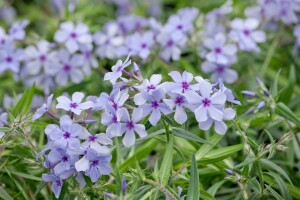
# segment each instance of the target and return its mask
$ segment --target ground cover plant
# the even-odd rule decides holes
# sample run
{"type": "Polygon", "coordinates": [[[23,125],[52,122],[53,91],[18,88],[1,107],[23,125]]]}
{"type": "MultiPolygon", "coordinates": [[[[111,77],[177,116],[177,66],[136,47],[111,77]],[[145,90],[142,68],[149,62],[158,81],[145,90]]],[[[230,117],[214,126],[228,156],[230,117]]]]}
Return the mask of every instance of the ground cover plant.
{"type": "Polygon", "coordinates": [[[300,32],[300,0],[215,1],[153,0],[146,1],[138,0],[51,0],[47,1],[31,0],[5,0],[0,3],[0,199],[9,199],[169,199],[205,200],[220,199],[300,199],[300,128],[300,88],[299,84],[300,66],[299,60],[300,32]]]}

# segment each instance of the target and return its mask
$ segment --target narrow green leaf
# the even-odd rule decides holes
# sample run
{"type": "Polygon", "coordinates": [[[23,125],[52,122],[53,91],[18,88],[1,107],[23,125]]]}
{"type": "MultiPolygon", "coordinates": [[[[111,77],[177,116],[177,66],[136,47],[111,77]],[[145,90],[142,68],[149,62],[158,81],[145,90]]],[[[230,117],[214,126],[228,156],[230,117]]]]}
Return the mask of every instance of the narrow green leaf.
{"type": "Polygon", "coordinates": [[[130,166],[134,165],[134,161],[136,160],[140,161],[141,160],[147,156],[149,155],[149,154],[157,144],[158,142],[158,140],[148,140],[141,146],[139,148],[132,156],[127,159],[121,164],[119,168],[120,172],[121,173],[125,172],[130,166]]]}
{"type": "Polygon", "coordinates": [[[286,172],[280,167],[276,164],[266,159],[260,159],[259,161],[264,167],[273,169],[274,170],[279,173],[283,176],[284,176],[286,180],[288,180],[291,185],[292,183],[292,182],[286,172]]]}
{"type": "Polygon", "coordinates": [[[211,186],[207,191],[207,192],[213,196],[215,195],[218,190],[226,181],[227,180],[224,180],[220,181],[211,186]]]}
{"type": "Polygon", "coordinates": [[[198,161],[204,157],[223,137],[223,135],[215,134],[212,136],[207,140],[210,144],[206,144],[202,145],[200,149],[196,152],[195,156],[197,161],[198,161]]]}
{"type": "Polygon", "coordinates": [[[41,190],[48,184],[46,182],[42,181],[37,189],[34,194],[34,196],[35,196],[41,192],[41,190]]]}
{"type": "Polygon", "coordinates": [[[172,128],[173,132],[174,130],[174,135],[178,137],[179,137],[189,140],[205,144],[210,144],[210,143],[196,135],[192,133],[181,128],[173,127],[172,128]]]}
{"type": "Polygon", "coordinates": [[[116,178],[115,176],[116,180],[116,194],[119,196],[121,194],[122,190],[121,188],[122,180],[119,169],[117,168],[119,167],[115,167],[115,174],[116,178]]]}
{"type": "Polygon", "coordinates": [[[12,110],[11,112],[14,117],[15,117],[19,114],[17,113],[28,113],[30,110],[31,105],[32,101],[35,91],[35,85],[31,85],[33,86],[31,87],[24,92],[21,98],[16,105],[12,110]]]}
{"type": "Polygon", "coordinates": [[[2,198],[4,200],[13,200],[13,199],[1,186],[0,189],[0,198],[2,198]]]}
{"type": "Polygon", "coordinates": [[[201,197],[200,195],[201,199],[206,200],[215,200],[215,198],[210,194],[206,191],[202,189],[200,189],[201,197]]]}
{"type": "Polygon", "coordinates": [[[198,200],[200,196],[200,189],[199,191],[200,185],[199,176],[197,168],[197,163],[195,157],[195,155],[193,155],[192,158],[191,169],[189,183],[187,197],[187,199],[192,200],[198,200]]]}
{"type": "Polygon", "coordinates": [[[164,133],[165,133],[165,129],[162,129],[157,131],[153,133],[152,133],[145,137],[137,139],[136,142],[147,140],[154,137],[158,135],[160,135],[164,133]]]}
{"type": "Polygon", "coordinates": [[[199,161],[198,160],[198,164],[205,164],[203,165],[214,163],[223,160],[237,152],[243,149],[244,145],[245,144],[237,144],[239,145],[235,145],[221,148],[214,150],[213,150],[209,152],[199,161]]]}
{"type": "Polygon", "coordinates": [[[277,192],[268,185],[265,185],[268,191],[269,189],[270,193],[274,196],[272,197],[275,197],[276,200],[284,200],[277,192]]]}
{"type": "Polygon", "coordinates": [[[268,174],[272,177],[274,178],[274,179],[277,183],[279,187],[279,189],[282,195],[285,200],[292,200],[292,198],[290,194],[290,192],[286,184],[280,176],[275,173],[271,172],[267,172],[266,174],[268,174]]]}
{"type": "MultiPolygon", "coordinates": [[[[7,168],[8,171],[9,169],[9,173],[12,174],[28,179],[38,181],[42,181],[42,178],[31,175],[30,174],[16,171],[13,169],[7,168]]],[[[4,170],[0,170],[4,172],[6,171],[4,170]]]]}
{"type": "Polygon", "coordinates": [[[300,121],[298,117],[290,110],[290,108],[283,103],[282,102],[278,102],[275,109],[275,113],[284,118],[294,123],[298,126],[300,126],[300,121]]]}
{"type": "Polygon", "coordinates": [[[278,93],[278,81],[280,76],[281,70],[282,69],[279,69],[274,80],[272,85],[271,92],[272,96],[276,97],[278,93]]]}
{"type": "Polygon", "coordinates": [[[163,186],[167,185],[172,169],[173,165],[173,158],[174,140],[174,135],[175,134],[171,133],[169,138],[169,142],[168,142],[166,151],[163,158],[160,168],[160,173],[159,171],[160,177],[160,181],[163,186]]]}
{"type": "Polygon", "coordinates": [[[295,67],[292,65],[290,68],[289,77],[287,85],[280,93],[279,100],[280,101],[286,104],[288,104],[292,96],[294,88],[296,81],[296,74],[295,67]]]}

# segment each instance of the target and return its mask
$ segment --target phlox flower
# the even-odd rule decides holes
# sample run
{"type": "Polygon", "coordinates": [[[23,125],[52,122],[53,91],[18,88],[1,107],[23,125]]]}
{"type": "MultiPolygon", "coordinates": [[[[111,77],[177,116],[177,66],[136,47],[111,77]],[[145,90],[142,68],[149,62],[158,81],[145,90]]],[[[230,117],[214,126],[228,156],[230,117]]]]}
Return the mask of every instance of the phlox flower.
{"type": "Polygon", "coordinates": [[[193,91],[190,91],[185,94],[185,96],[188,102],[192,105],[198,106],[197,107],[194,111],[196,119],[199,122],[203,122],[208,120],[208,118],[212,118],[214,120],[221,121],[223,118],[223,113],[220,109],[221,106],[224,106],[226,99],[226,95],[222,92],[217,92],[212,95],[211,96],[212,90],[212,85],[208,82],[204,80],[201,80],[199,84],[200,96],[197,92],[193,91]]]}
{"type": "Polygon", "coordinates": [[[168,74],[172,78],[174,82],[170,82],[167,90],[175,93],[182,94],[187,92],[191,90],[196,90],[198,87],[197,83],[192,85],[191,82],[193,81],[194,77],[191,73],[184,71],[182,74],[182,76],[179,72],[175,71],[173,71],[168,74]]]}
{"type": "Polygon", "coordinates": [[[52,102],[53,94],[51,94],[47,99],[47,103],[45,103],[41,106],[43,107],[38,108],[34,115],[33,114],[32,121],[34,121],[44,115],[44,113],[48,112],[52,102]]]}
{"type": "Polygon", "coordinates": [[[129,59],[130,55],[128,55],[128,56],[124,62],[123,64],[122,60],[118,60],[116,64],[113,66],[112,67],[112,72],[107,72],[104,77],[104,80],[108,80],[113,84],[115,84],[118,79],[122,76],[122,73],[125,68],[131,64],[131,60],[129,59]]]}
{"type": "Polygon", "coordinates": [[[49,52],[50,48],[50,43],[44,40],[41,41],[37,43],[37,47],[32,46],[28,46],[25,50],[26,55],[27,57],[26,68],[30,75],[38,74],[41,70],[43,68],[46,73],[49,73],[49,70],[54,67],[55,60],[56,58],[56,53],[54,52],[49,52]]]}
{"type": "Polygon", "coordinates": [[[238,79],[238,73],[234,70],[232,68],[231,70],[229,65],[224,65],[206,61],[202,63],[201,68],[203,72],[212,74],[211,75],[211,80],[215,82],[219,80],[220,79],[224,81],[225,83],[229,83],[230,84],[234,82],[238,79]]]}
{"type": "Polygon", "coordinates": [[[234,59],[236,55],[237,49],[235,45],[227,44],[226,43],[226,38],[224,34],[223,33],[219,33],[213,38],[208,38],[204,40],[204,46],[209,49],[212,50],[206,55],[206,59],[211,62],[215,62],[216,63],[225,65],[230,63],[232,59],[234,59]]]}
{"type": "Polygon", "coordinates": [[[112,158],[113,157],[109,154],[101,154],[90,148],[88,148],[86,152],[82,158],[78,161],[75,163],[75,167],[78,172],[85,172],[85,175],[90,177],[92,182],[97,182],[101,175],[108,175],[110,174],[112,170],[110,166],[109,167],[109,163],[112,158]]]}
{"type": "Polygon", "coordinates": [[[83,132],[84,128],[78,124],[73,123],[73,122],[68,115],[65,115],[60,118],[60,128],[56,125],[51,124],[46,127],[45,132],[53,142],[53,145],[58,148],[64,149],[68,148],[73,149],[78,149],[80,145],[80,140],[79,142],[78,136],[83,132]]]}
{"type": "Polygon", "coordinates": [[[86,110],[90,108],[93,108],[94,104],[92,101],[87,101],[83,103],[81,103],[82,100],[84,96],[84,94],[80,92],[75,92],[74,94],[73,92],[72,98],[71,100],[64,96],[61,96],[57,98],[58,103],[56,106],[56,108],[63,109],[67,111],[70,111],[78,115],[84,110],[86,110]]]}
{"type": "Polygon", "coordinates": [[[249,18],[244,21],[241,19],[235,19],[231,22],[231,26],[232,30],[231,29],[230,35],[231,39],[237,42],[238,42],[239,47],[241,50],[248,51],[258,51],[260,50],[258,46],[257,47],[257,43],[261,43],[266,41],[266,36],[264,32],[260,30],[256,30],[259,25],[259,21],[253,18],[249,18]]]}
{"type": "Polygon", "coordinates": [[[23,62],[24,56],[24,51],[21,49],[15,47],[13,43],[9,42],[7,42],[1,50],[0,48],[0,73],[5,72],[3,71],[9,70],[16,73],[19,72],[21,63],[22,60],[23,62]]]}
{"type": "Polygon", "coordinates": [[[23,40],[25,38],[26,34],[24,30],[27,26],[28,26],[29,22],[28,20],[22,20],[24,21],[19,21],[12,24],[11,29],[10,27],[8,34],[9,32],[9,38],[12,40],[23,40]]]}
{"type": "Polygon", "coordinates": [[[156,125],[161,118],[161,113],[165,114],[166,115],[171,113],[172,112],[168,105],[167,105],[161,100],[163,99],[165,95],[163,90],[161,89],[160,89],[153,92],[152,95],[150,95],[146,93],[142,93],[144,98],[148,100],[146,101],[149,103],[145,103],[139,106],[143,109],[143,115],[144,117],[150,115],[149,120],[149,121],[153,126],[157,126],[156,125]]]}
{"type": "Polygon", "coordinates": [[[59,42],[60,43],[65,43],[65,44],[67,48],[70,53],[73,53],[79,50],[79,45],[90,44],[91,44],[92,40],[92,37],[89,32],[88,28],[85,24],[81,23],[77,23],[75,26],[73,22],[64,22],[60,24],[60,29],[55,33],[54,37],[55,41],[59,42]]]}
{"type": "Polygon", "coordinates": [[[139,108],[135,108],[132,113],[132,117],[130,117],[130,116],[127,109],[123,109],[122,111],[121,120],[121,129],[122,135],[125,131],[125,133],[122,143],[127,147],[131,147],[135,142],[136,138],[135,133],[136,133],[142,138],[147,136],[147,133],[143,124],[138,124],[142,121],[143,117],[143,110],[139,108]]]}

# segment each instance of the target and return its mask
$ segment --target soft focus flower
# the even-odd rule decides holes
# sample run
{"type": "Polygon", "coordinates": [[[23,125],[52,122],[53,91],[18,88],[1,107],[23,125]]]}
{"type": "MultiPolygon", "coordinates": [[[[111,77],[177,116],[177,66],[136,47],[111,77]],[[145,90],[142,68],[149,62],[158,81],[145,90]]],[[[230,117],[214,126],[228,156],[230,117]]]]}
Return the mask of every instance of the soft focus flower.
{"type": "Polygon", "coordinates": [[[29,22],[28,20],[25,20],[21,21],[13,23],[13,24],[9,30],[9,35],[10,39],[15,40],[23,40],[25,38],[26,34],[24,30],[27,26],[28,26],[29,22]]]}
{"type": "Polygon", "coordinates": [[[238,75],[236,71],[232,69],[231,70],[229,65],[224,65],[206,61],[207,62],[203,62],[201,66],[202,71],[206,73],[211,73],[211,80],[215,82],[219,80],[220,79],[224,81],[225,83],[229,83],[230,84],[234,82],[238,79],[238,75]]]}
{"type": "Polygon", "coordinates": [[[209,49],[212,50],[206,55],[206,59],[211,62],[215,62],[216,63],[225,65],[231,63],[234,58],[235,60],[237,49],[235,45],[227,45],[226,42],[226,38],[224,34],[223,33],[219,33],[213,38],[208,38],[204,40],[204,46],[209,49]]]}
{"type": "Polygon", "coordinates": [[[73,53],[79,50],[79,45],[90,44],[92,41],[92,37],[89,32],[88,28],[85,24],[81,23],[77,23],[75,26],[73,22],[64,22],[60,24],[60,29],[55,33],[54,37],[55,41],[56,41],[60,43],[65,43],[65,44],[67,48],[70,53],[73,53]]]}
{"type": "Polygon", "coordinates": [[[11,70],[11,71],[16,73],[19,72],[20,68],[20,63],[24,58],[24,53],[22,49],[16,48],[15,48],[14,44],[9,42],[10,43],[5,43],[5,46],[1,49],[0,50],[0,73],[1,73],[7,70],[11,70]]]}
{"type": "Polygon", "coordinates": [[[28,46],[25,50],[25,51],[27,58],[26,67],[29,74],[37,74],[41,71],[42,67],[46,73],[50,71],[55,65],[56,53],[54,52],[49,52],[50,48],[50,46],[49,42],[43,40],[37,43],[37,48],[33,46],[28,46]]]}
{"type": "Polygon", "coordinates": [[[249,18],[244,21],[241,19],[234,19],[231,23],[231,27],[232,29],[230,33],[231,39],[237,42],[238,42],[239,46],[240,49],[246,51],[259,51],[259,46],[258,48],[257,43],[261,43],[266,41],[266,36],[264,32],[260,30],[256,30],[259,24],[258,20],[253,18],[249,18]]]}

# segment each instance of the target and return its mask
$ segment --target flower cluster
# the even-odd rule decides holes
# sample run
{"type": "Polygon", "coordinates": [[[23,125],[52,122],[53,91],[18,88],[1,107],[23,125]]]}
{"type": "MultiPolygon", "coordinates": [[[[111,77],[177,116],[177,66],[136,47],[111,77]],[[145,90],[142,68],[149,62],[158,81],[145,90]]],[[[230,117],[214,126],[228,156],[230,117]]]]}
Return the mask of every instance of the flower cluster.
{"type": "Polygon", "coordinates": [[[74,176],[82,187],[85,183],[83,176],[89,176],[92,182],[96,182],[100,176],[109,174],[111,170],[108,163],[111,159],[110,151],[108,145],[112,144],[113,138],[118,137],[122,137],[123,146],[130,147],[135,143],[137,134],[141,139],[148,135],[145,126],[146,120],[153,126],[157,126],[160,120],[164,120],[161,116],[171,117],[179,124],[187,123],[188,117],[187,112],[193,112],[201,130],[207,130],[213,125],[216,132],[220,134],[225,134],[227,127],[224,120],[232,120],[235,116],[235,111],[230,107],[225,106],[227,101],[236,104],[240,103],[234,99],[232,92],[219,81],[213,85],[208,81],[199,76],[194,77],[191,73],[184,71],[182,74],[176,71],[170,72],[171,81],[162,82],[162,75],[158,74],[154,74],[148,79],[143,79],[141,72],[137,64],[133,63],[134,72],[131,72],[126,69],[132,64],[129,55],[124,63],[121,59],[112,67],[112,71],[107,73],[104,78],[112,83],[113,88],[110,94],[103,92],[98,96],[90,96],[83,102],[84,94],[76,91],[71,98],[64,96],[56,98],[57,102],[56,109],[60,109],[68,111],[68,115],[64,115],[60,117],[50,111],[52,99],[52,94],[48,98],[47,103],[43,104],[36,112],[32,120],[36,120],[46,113],[51,117],[59,122],[60,126],[52,124],[48,125],[45,130],[48,140],[47,147],[38,155],[44,155],[46,159],[44,165],[46,168],[50,169],[50,174],[43,175],[44,182],[52,182],[52,188],[57,198],[58,197],[63,183],[67,178],[74,176]],[[101,118],[100,123],[106,127],[105,133],[95,134],[91,134],[85,127],[86,124],[96,123],[96,120],[92,120],[92,112],[101,112],[101,118]]]}

